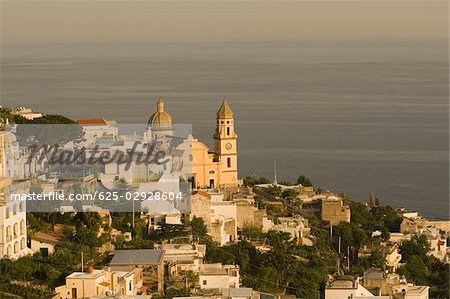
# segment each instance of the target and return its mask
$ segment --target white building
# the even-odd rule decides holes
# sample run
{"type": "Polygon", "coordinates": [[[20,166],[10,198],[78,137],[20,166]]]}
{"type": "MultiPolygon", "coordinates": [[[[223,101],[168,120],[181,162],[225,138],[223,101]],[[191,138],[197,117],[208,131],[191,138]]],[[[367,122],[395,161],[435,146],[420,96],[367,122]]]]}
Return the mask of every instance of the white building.
{"type": "Polygon", "coordinates": [[[396,299],[428,299],[429,297],[429,287],[427,286],[417,286],[410,284],[402,284],[393,287],[393,298],[396,299]]]}
{"type": "Polygon", "coordinates": [[[223,265],[220,263],[213,264],[201,264],[199,271],[199,284],[201,289],[216,289],[235,288],[239,288],[240,285],[239,280],[240,277],[239,272],[239,267],[234,265],[223,265]]]}
{"type": "Polygon", "coordinates": [[[82,126],[84,134],[85,145],[108,143],[112,143],[117,139],[118,133],[118,129],[116,125],[116,122],[111,120],[107,120],[103,118],[96,119],[76,119],[77,123],[82,126]]]}
{"type": "Polygon", "coordinates": [[[150,199],[141,202],[141,218],[147,219],[148,223],[148,228],[152,230],[159,229],[162,224],[170,224],[177,225],[182,224],[181,219],[181,212],[175,208],[172,202],[167,200],[162,200],[150,199]]]}
{"type": "Polygon", "coordinates": [[[349,298],[370,297],[374,298],[374,295],[360,284],[359,279],[351,276],[342,276],[337,278],[328,284],[325,289],[325,299],[345,299],[349,298]]]}

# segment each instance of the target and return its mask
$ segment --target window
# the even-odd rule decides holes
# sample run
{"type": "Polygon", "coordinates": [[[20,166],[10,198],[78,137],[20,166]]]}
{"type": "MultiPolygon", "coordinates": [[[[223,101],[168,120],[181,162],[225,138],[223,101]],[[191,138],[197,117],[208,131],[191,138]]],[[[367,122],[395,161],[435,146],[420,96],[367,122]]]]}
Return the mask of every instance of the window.
{"type": "Polygon", "coordinates": [[[47,248],[40,248],[40,250],[39,248],[40,252],[44,258],[47,257],[48,257],[49,253],[49,249],[47,248]]]}
{"type": "Polygon", "coordinates": [[[203,285],[207,285],[207,280],[203,280],[203,285]]]}
{"type": "Polygon", "coordinates": [[[11,241],[12,240],[11,231],[11,226],[7,226],[6,230],[7,240],[7,241],[11,241]]]}
{"type": "Polygon", "coordinates": [[[13,208],[13,215],[16,215],[17,213],[17,205],[14,205],[13,208]]]}
{"type": "Polygon", "coordinates": [[[10,208],[6,208],[6,215],[5,216],[7,220],[10,216],[10,208]]]}
{"type": "Polygon", "coordinates": [[[15,239],[18,235],[19,231],[19,227],[18,223],[15,223],[13,227],[13,232],[15,239]]]}
{"type": "Polygon", "coordinates": [[[21,220],[20,225],[20,234],[23,235],[25,234],[25,221],[23,220],[21,220]]]}
{"type": "Polygon", "coordinates": [[[227,134],[229,137],[230,133],[230,127],[227,127],[227,134]]]}
{"type": "Polygon", "coordinates": [[[230,168],[231,166],[231,159],[229,156],[227,159],[227,167],[230,168]]]}
{"type": "Polygon", "coordinates": [[[129,285],[129,291],[132,291],[132,283],[130,280],[129,285]]]}

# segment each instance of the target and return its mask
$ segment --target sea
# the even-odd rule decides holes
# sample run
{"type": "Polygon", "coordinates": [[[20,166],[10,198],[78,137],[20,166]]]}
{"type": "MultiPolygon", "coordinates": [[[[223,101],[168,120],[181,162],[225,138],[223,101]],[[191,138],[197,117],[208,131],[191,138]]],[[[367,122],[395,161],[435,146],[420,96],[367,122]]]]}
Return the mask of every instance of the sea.
{"type": "Polygon", "coordinates": [[[234,111],[238,144],[240,177],[255,175],[273,179],[276,162],[278,180],[295,182],[300,173],[309,177],[315,186],[325,190],[348,193],[353,199],[363,202],[368,200],[370,192],[374,192],[380,203],[419,211],[422,215],[431,219],[449,219],[449,58],[447,41],[429,40],[338,40],[332,41],[307,41],[159,42],[124,43],[8,44],[1,44],[0,66],[1,82],[0,104],[4,107],[27,106],[47,114],[61,114],[73,118],[109,118],[121,123],[145,123],[156,108],[156,101],[161,97],[165,98],[166,108],[177,124],[191,124],[194,136],[213,148],[212,135],[215,129],[215,115],[224,96],[234,111]]]}

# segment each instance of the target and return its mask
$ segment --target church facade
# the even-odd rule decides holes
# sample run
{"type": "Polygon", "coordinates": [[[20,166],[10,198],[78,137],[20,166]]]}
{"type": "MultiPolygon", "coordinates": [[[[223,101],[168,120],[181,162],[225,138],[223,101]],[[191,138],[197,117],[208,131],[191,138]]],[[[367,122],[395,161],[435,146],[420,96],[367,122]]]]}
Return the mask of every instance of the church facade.
{"type": "MultiPolygon", "coordinates": [[[[238,178],[238,164],[237,135],[235,131],[234,115],[227,101],[224,99],[216,115],[216,129],[213,136],[214,142],[214,150],[210,151],[206,145],[190,135],[183,143],[177,147],[181,150],[186,150],[189,146],[190,150],[191,174],[187,179],[191,182],[193,189],[218,188],[235,188],[241,185],[241,181],[238,178]]],[[[164,102],[161,98],[157,103],[157,111],[149,118],[148,125],[152,135],[152,139],[158,139],[173,134],[173,126],[172,117],[164,109],[164,102]]]]}

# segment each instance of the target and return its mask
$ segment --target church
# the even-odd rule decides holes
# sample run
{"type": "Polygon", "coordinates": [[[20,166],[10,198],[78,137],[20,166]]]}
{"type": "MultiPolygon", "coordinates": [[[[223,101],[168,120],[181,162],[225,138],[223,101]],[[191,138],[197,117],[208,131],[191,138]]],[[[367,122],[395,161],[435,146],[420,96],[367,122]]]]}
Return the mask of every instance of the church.
{"type": "MultiPolygon", "coordinates": [[[[242,181],[238,179],[238,168],[237,135],[234,128],[234,118],[232,110],[226,100],[224,99],[216,115],[216,129],[213,136],[214,142],[214,150],[210,152],[206,145],[190,135],[176,148],[183,151],[190,150],[191,174],[188,178],[194,189],[211,188],[216,188],[229,189],[236,188],[242,184],[242,181]]],[[[148,137],[154,140],[162,139],[166,137],[174,135],[174,127],[171,115],[165,111],[163,99],[159,99],[156,106],[157,111],[151,115],[148,121],[148,137]]]]}

